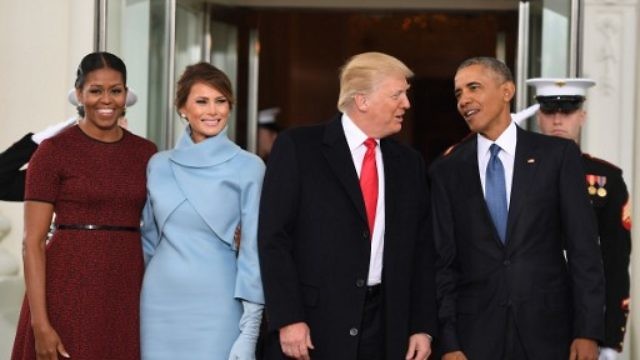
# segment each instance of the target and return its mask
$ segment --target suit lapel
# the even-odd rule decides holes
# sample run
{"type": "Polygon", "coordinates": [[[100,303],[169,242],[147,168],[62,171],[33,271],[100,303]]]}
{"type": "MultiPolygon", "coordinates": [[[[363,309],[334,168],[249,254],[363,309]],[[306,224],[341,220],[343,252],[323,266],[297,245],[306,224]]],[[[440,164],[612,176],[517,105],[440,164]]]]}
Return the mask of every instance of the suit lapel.
{"type": "Polygon", "coordinates": [[[344,188],[361,218],[367,223],[367,218],[365,213],[364,202],[360,188],[358,177],[353,162],[351,153],[349,149],[341,122],[341,117],[338,116],[326,126],[323,142],[323,154],[327,160],[330,167],[344,188]]]}
{"type": "Polygon", "coordinates": [[[467,143],[462,159],[461,159],[464,165],[460,167],[460,172],[459,176],[468,188],[471,194],[479,194],[476,198],[482,203],[481,206],[484,210],[479,216],[483,216],[487,225],[489,226],[492,232],[495,243],[500,247],[504,246],[496,230],[487,205],[485,199],[479,172],[477,148],[477,135],[474,134],[472,139],[467,143]]]}
{"type": "Polygon", "coordinates": [[[536,147],[531,141],[530,134],[518,127],[516,151],[514,162],[513,175],[511,193],[511,197],[509,209],[507,227],[507,246],[513,246],[513,240],[511,235],[517,219],[521,212],[526,199],[528,195],[531,183],[534,177],[538,162],[536,147]]]}

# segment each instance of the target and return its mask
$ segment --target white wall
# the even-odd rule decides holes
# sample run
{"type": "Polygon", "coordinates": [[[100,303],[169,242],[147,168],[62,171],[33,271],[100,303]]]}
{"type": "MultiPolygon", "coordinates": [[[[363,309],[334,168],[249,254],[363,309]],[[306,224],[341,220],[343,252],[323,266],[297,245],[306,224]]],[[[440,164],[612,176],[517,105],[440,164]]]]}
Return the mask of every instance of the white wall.
{"type": "MultiPolygon", "coordinates": [[[[1,0],[0,5],[0,48],[2,52],[0,59],[0,101],[2,112],[0,119],[0,149],[4,149],[28,132],[39,130],[51,124],[64,120],[74,114],[75,110],[66,100],[67,91],[72,87],[75,79],[75,70],[82,57],[93,50],[94,1],[84,0],[1,0]]],[[[0,213],[11,220],[12,229],[8,236],[0,243],[0,247],[20,260],[22,229],[22,203],[0,202],[0,213]]],[[[15,330],[1,328],[0,333],[0,359],[8,359],[15,330]]],[[[6,304],[8,294],[0,290],[0,303],[6,304]]]]}
{"type": "MultiPolygon", "coordinates": [[[[640,100],[640,78],[638,25],[640,20],[640,0],[584,0],[584,37],[583,66],[584,76],[596,79],[597,85],[588,91],[586,104],[587,120],[581,139],[582,148],[587,152],[620,166],[631,195],[632,203],[632,221],[635,225],[632,229],[632,242],[640,239],[638,208],[640,210],[640,159],[637,154],[640,149],[640,128],[637,124],[640,120],[640,116],[638,104],[640,100]]],[[[631,260],[631,302],[625,353],[620,360],[640,358],[640,330],[638,326],[640,319],[638,300],[640,296],[640,288],[636,285],[640,276],[640,253],[635,242],[631,260]]]]}
{"type": "MultiPolygon", "coordinates": [[[[0,119],[0,148],[4,149],[28,132],[39,130],[47,126],[64,120],[75,113],[75,109],[67,102],[66,96],[75,79],[75,71],[82,57],[93,50],[93,1],[77,0],[52,1],[48,0],[20,0],[18,1],[0,1],[0,48],[3,49],[0,58],[0,104],[2,104],[2,115],[0,119]]],[[[14,227],[8,237],[0,245],[18,256],[20,251],[22,220],[22,204],[11,204],[0,201],[0,212],[10,218],[14,227]]]]}

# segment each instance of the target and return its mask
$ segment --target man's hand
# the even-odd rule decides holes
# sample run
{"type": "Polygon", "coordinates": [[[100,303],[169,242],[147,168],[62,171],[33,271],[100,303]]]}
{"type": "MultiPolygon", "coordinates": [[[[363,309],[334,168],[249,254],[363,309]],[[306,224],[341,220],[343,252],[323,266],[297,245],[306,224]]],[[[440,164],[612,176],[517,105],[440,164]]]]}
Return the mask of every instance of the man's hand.
{"type": "Polygon", "coordinates": [[[570,349],[570,353],[569,360],[598,360],[598,347],[597,343],[593,340],[584,338],[577,338],[573,340],[570,349]]]}
{"type": "Polygon", "coordinates": [[[310,330],[306,323],[302,322],[291,324],[280,328],[279,333],[281,347],[284,354],[289,357],[299,360],[310,360],[310,357],[308,349],[314,349],[310,336],[310,330]]]}
{"type": "Polygon", "coordinates": [[[442,360],[468,360],[462,351],[453,351],[455,352],[450,352],[443,355],[442,360]]]}
{"type": "Polygon", "coordinates": [[[410,336],[409,341],[408,351],[405,358],[407,360],[426,360],[431,353],[431,342],[428,335],[424,333],[418,333],[410,336]]]}

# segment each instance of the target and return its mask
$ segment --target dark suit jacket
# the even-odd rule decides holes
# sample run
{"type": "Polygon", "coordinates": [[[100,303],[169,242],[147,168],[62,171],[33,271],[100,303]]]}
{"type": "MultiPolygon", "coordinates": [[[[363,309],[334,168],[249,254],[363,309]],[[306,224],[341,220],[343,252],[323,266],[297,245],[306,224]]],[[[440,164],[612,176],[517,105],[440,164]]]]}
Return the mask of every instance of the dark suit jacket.
{"type": "Polygon", "coordinates": [[[29,133],[2,153],[0,153],[0,200],[9,201],[23,201],[24,197],[26,171],[19,169],[28,162],[38,146],[31,138],[32,134],[29,133]]]}
{"type": "Polygon", "coordinates": [[[482,191],[477,158],[477,135],[471,136],[433,164],[429,171],[432,189],[434,236],[438,257],[437,281],[441,338],[439,347],[442,352],[462,350],[470,360],[499,359],[504,347],[507,314],[510,313],[529,359],[567,359],[571,340],[578,337],[601,340],[603,336],[604,285],[602,263],[598,246],[593,212],[584,191],[585,179],[577,146],[571,141],[532,133],[518,128],[511,197],[508,217],[506,246],[501,243],[489,214],[482,191]],[[562,254],[565,244],[567,258],[562,254]]]}
{"type": "MultiPolygon", "coordinates": [[[[283,326],[302,321],[308,323],[315,348],[311,353],[312,359],[356,359],[359,338],[352,329],[359,329],[361,324],[370,256],[370,238],[359,181],[338,115],[330,124],[289,130],[279,134],[269,158],[261,198],[259,226],[259,242],[260,262],[266,302],[266,315],[270,332],[266,349],[268,359],[282,359],[277,330],[283,326]]],[[[434,335],[437,328],[433,260],[433,248],[428,229],[428,194],[423,160],[418,153],[389,139],[382,139],[381,144],[385,176],[385,206],[386,222],[383,268],[383,291],[386,359],[404,359],[410,334],[422,332],[434,335]]]]}

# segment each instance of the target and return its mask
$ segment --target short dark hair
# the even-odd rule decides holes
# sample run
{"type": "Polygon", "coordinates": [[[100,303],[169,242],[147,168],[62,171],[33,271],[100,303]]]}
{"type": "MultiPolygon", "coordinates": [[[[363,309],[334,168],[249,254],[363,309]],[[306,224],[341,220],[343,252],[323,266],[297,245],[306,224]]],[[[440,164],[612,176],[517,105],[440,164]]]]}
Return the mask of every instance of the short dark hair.
{"type": "Polygon", "coordinates": [[[176,109],[177,111],[186,104],[190,91],[194,84],[198,83],[202,83],[212,87],[219,91],[229,102],[230,108],[232,108],[235,100],[233,94],[232,86],[230,81],[226,74],[221,70],[207,62],[202,62],[187,66],[185,70],[178,81],[175,102],[176,109]]]}
{"type": "Polygon", "coordinates": [[[465,60],[459,65],[456,71],[457,72],[467,67],[474,65],[480,65],[491,70],[500,77],[503,82],[509,81],[510,82],[514,82],[514,79],[512,73],[505,63],[495,58],[491,57],[473,57],[465,60]]]}
{"type": "Polygon", "coordinates": [[[126,88],[127,76],[127,72],[125,64],[120,58],[113,54],[108,52],[94,52],[85,56],[81,61],[77,69],[77,76],[75,82],[75,89],[81,89],[84,85],[85,81],[88,74],[93,71],[104,68],[110,68],[120,73],[122,77],[123,82],[126,88]]]}

